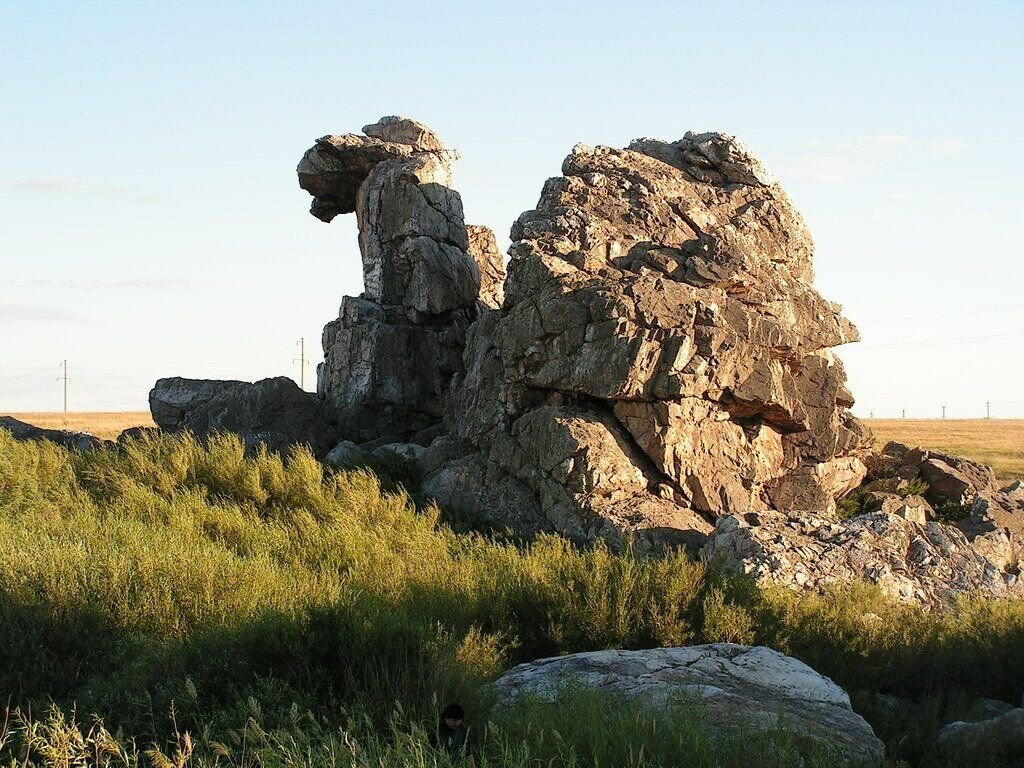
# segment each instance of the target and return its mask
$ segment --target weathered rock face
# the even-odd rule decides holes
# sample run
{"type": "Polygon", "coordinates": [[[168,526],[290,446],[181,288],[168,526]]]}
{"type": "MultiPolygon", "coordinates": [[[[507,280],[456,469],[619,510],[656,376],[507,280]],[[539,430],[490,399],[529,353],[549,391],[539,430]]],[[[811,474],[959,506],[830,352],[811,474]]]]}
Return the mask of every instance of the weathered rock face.
{"type": "Polygon", "coordinates": [[[9,416],[0,416],[0,428],[10,432],[13,437],[18,440],[44,440],[55,443],[71,450],[80,451],[87,451],[102,447],[110,443],[87,433],[59,430],[44,429],[21,421],[9,416]]]}
{"type": "Polygon", "coordinates": [[[795,590],[813,589],[867,582],[877,584],[886,594],[900,601],[936,606],[960,595],[980,595],[990,597],[1024,597],[1024,583],[1015,569],[1008,566],[1005,553],[1012,549],[1009,537],[1002,531],[991,532],[985,538],[972,541],[956,527],[934,522],[921,523],[905,516],[880,511],[842,520],[830,514],[771,511],[719,517],[715,530],[702,552],[703,557],[736,571],[751,574],[761,582],[778,584],[795,590]]]}
{"type": "Polygon", "coordinates": [[[679,648],[665,648],[636,651],[612,650],[543,659],[515,667],[493,683],[498,695],[505,701],[527,694],[554,702],[569,682],[604,692],[647,700],[655,707],[678,695],[692,700],[707,713],[706,726],[715,731],[731,728],[770,728],[783,723],[802,734],[838,745],[850,756],[878,765],[885,749],[867,722],[852,710],[849,697],[841,688],[803,663],[767,648],[725,644],[713,644],[679,648]]]}
{"type": "Polygon", "coordinates": [[[274,451],[282,451],[293,445],[305,444],[319,457],[323,456],[337,443],[337,429],[323,404],[315,396],[300,389],[291,379],[284,377],[266,379],[253,383],[236,381],[197,380],[174,377],[159,379],[149,396],[150,409],[154,420],[161,429],[170,432],[189,431],[202,439],[217,431],[236,433],[250,449],[263,445],[274,451]]]}
{"type": "Polygon", "coordinates": [[[546,182],[537,208],[522,215],[512,229],[513,244],[502,309],[485,314],[469,332],[463,373],[448,400],[448,428],[474,455],[442,468],[426,484],[438,494],[458,485],[459,501],[498,521],[532,519],[537,529],[554,530],[578,539],[642,532],[700,538],[717,515],[767,509],[826,509],[863,479],[867,432],[848,412],[853,400],[846,388],[844,370],[829,348],[858,339],[854,327],[812,288],[812,244],[804,223],[780,187],[741,143],[723,134],[690,134],[674,144],[642,139],[623,150],[577,146],[563,164],[563,176],[546,182]],[[489,493],[498,482],[520,489],[504,503],[489,493]]]}
{"type": "Polygon", "coordinates": [[[362,298],[345,297],[338,319],[327,325],[323,337],[325,362],[318,372],[318,394],[328,403],[345,436],[363,442],[384,437],[403,438],[442,419],[445,394],[453,375],[461,370],[466,327],[475,319],[483,281],[485,302],[495,303],[503,268],[490,231],[480,227],[466,228],[460,195],[452,188],[451,165],[458,156],[424,125],[402,117],[386,117],[363,129],[365,135],[324,136],[305,154],[297,168],[300,186],[314,196],[311,213],[326,222],[339,213],[356,212],[365,288],[362,298]]]}

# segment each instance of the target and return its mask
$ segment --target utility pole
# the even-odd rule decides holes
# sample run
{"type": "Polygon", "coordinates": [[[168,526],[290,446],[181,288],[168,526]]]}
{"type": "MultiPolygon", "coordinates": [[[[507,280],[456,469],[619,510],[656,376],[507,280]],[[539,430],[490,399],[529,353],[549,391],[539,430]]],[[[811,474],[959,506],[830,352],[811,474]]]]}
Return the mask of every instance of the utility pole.
{"type": "Polygon", "coordinates": [[[66,359],[60,364],[64,372],[62,377],[58,377],[57,381],[63,381],[63,411],[66,416],[68,410],[68,385],[70,381],[68,374],[68,368],[67,361],[66,359]]]}
{"type": "Polygon", "coordinates": [[[305,389],[305,372],[308,361],[305,356],[304,337],[296,343],[300,350],[300,358],[293,358],[293,363],[297,361],[300,365],[300,388],[305,389]]]}
{"type": "Polygon", "coordinates": [[[942,419],[945,419],[946,417],[946,405],[942,405],[942,419]]]}
{"type": "Polygon", "coordinates": [[[905,419],[906,417],[906,413],[905,409],[902,409],[902,418],[905,419]]]}
{"type": "Polygon", "coordinates": [[[985,402],[986,408],[986,419],[990,419],[990,401],[986,400],[986,404],[985,402]]]}
{"type": "Polygon", "coordinates": [[[874,412],[872,409],[869,413],[869,417],[872,421],[874,418],[874,412]]]}

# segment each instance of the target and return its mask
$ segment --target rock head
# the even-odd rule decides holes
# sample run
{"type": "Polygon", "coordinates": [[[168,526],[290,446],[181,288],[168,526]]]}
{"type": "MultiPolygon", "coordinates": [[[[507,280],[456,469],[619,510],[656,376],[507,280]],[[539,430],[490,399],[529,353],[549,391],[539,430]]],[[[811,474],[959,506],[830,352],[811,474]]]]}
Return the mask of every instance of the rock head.
{"type": "Polygon", "coordinates": [[[465,332],[476,316],[483,283],[485,300],[493,304],[505,271],[489,229],[465,225],[461,198],[452,185],[451,164],[458,158],[428,127],[408,118],[389,116],[363,128],[364,135],[323,136],[305,153],[297,168],[300,186],[314,196],[310,213],[327,222],[338,214],[356,212],[365,289],[361,297],[344,297],[338,319],[327,325],[323,337],[325,361],[318,373],[318,392],[337,417],[343,436],[359,441],[407,438],[442,421],[445,395],[454,374],[461,371],[465,332]]]}

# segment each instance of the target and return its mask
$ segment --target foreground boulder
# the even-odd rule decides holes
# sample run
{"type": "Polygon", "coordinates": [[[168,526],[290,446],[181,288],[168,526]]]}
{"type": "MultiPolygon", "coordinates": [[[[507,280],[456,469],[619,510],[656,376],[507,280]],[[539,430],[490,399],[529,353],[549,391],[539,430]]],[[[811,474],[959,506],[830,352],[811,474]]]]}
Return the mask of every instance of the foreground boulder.
{"type": "Polygon", "coordinates": [[[325,222],[342,213],[356,212],[364,280],[362,297],[344,297],[338,318],[326,326],[323,334],[324,362],[318,371],[318,395],[327,403],[345,438],[358,442],[386,439],[403,440],[442,421],[445,395],[454,374],[461,371],[466,330],[477,314],[478,298],[496,306],[505,269],[489,229],[465,225],[461,197],[453,187],[451,165],[458,157],[428,127],[407,118],[391,116],[363,128],[364,135],[347,134],[320,138],[305,154],[297,167],[300,186],[314,196],[311,213],[325,222]]]}
{"type": "Polygon", "coordinates": [[[862,480],[869,432],[852,417],[843,368],[830,348],[859,339],[853,326],[813,288],[812,245],[805,223],[779,185],[741,142],[722,133],[690,134],[673,143],[641,138],[625,149],[577,146],[563,163],[563,176],[547,181],[537,206],[516,221],[502,307],[485,313],[468,332],[464,372],[457,378],[447,402],[447,425],[464,452],[426,479],[425,488],[443,503],[465,507],[495,524],[554,531],[581,541],[599,536],[618,542],[627,534],[657,543],[703,539],[717,516],[768,509],[827,509],[862,480]]]}
{"type": "Polygon", "coordinates": [[[899,514],[878,511],[844,520],[827,513],[768,511],[721,517],[701,556],[732,570],[754,576],[759,582],[779,585],[795,590],[810,590],[865,582],[876,584],[884,593],[900,601],[936,606],[962,595],[993,597],[1024,597],[1024,584],[1015,568],[1010,568],[993,553],[1011,550],[1011,539],[1001,531],[972,542],[959,528],[934,522],[923,523],[899,514]]]}
{"type": "Polygon", "coordinates": [[[283,451],[294,445],[306,445],[319,457],[323,457],[337,443],[337,429],[323,403],[313,395],[302,390],[291,379],[284,377],[265,379],[254,383],[226,380],[198,380],[175,377],[159,379],[149,395],[150,408],[153,419],[162,430],[170,432],[189,431],[201,439],[219,431],[236,433],[250,450],[263,445],[273,451],[283,451]]]}
{"type": "Polygon", "coordinates": [[[708,729],[788,727],[803,735],[838,745],[849,756],[873,765],[882,762],[884,747],[867,722],[852,710],[848,695],[834,683],[801,662],[770,649],[723,643],[680,648],[663,648],[637,651],[611,650],[543,659],[515,667],[493,683],[498,696],[506,702],[525,695],[553,703],[568,685],[579,685],[616,695],[643,699],[656,708],[677,697],[693,701],[707,716],[708,729]]]}
{"type": "Polygon", "coordinates": [[[13,418],[9,416],[0,416],[0,429],[6,429],[16,440],[44,440],[55,443],[71,450],[80,451],[87,451],[102,447],[110,443],[87,433],[40,428],[13,418]]]}

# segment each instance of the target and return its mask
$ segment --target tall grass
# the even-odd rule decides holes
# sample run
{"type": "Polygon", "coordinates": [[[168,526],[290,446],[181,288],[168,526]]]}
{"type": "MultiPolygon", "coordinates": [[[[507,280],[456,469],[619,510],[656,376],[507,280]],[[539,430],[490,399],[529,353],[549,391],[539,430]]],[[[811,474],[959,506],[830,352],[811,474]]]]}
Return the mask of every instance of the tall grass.
{"type": "Polygon", "coordinates": [[[119,447],[76,456],[50,444],[18,443],[0,430],[0,688],[20,712],[44,712],[50,704],[104,717],[105,726],[147,743],[171,744],[177,731],[235,731],[251,717],[269,732],[288,730],[298,711],[330,730],[344,721],[343,712],[356,712],[382,734],[392,732],[397,701],[407,725],[430,721],[437,705],[453,698],[480,703],[480,684],[514,663],[541,656],[611,647],[636,648],[727,640],[768,645],[800,658],[847,689],[898,754],[919,759],[949,703],[982,696],[1018,701],[1024,689],[1024,605],[963,601],[942,614],[894,604],[867,587],[813,597],[765,589],[676,553],[657,558],[573,548],[557,538],[543,538],[526,547],[448,529],[433,506],[419,509],[403,491],[388,492],[370,471],[329,471],[302,450],[283,458],[263,452],[248,458],[239,440],[224,435],[205,446],[188,437],[142,437],[119,447]],[[931,706],[912,740],[874,706],[880,692],[931,706]]]}

